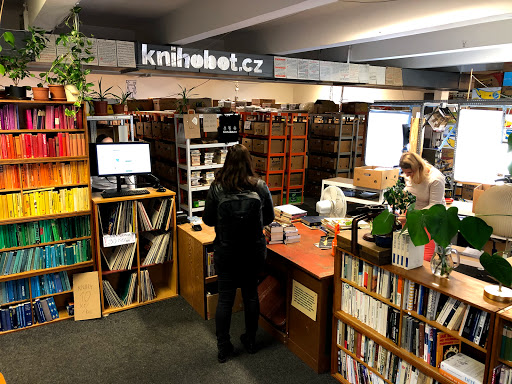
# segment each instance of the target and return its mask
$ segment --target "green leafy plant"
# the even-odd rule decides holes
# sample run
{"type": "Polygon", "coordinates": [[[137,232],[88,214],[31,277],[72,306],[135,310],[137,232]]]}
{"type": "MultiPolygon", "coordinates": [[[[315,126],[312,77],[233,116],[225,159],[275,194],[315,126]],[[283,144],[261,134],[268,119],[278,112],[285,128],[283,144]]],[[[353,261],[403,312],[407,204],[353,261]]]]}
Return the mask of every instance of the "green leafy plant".
{"type": "MultiPolygon", "coordinates": [[[[14,36],[11,31],[6,31],[0,35],[0,39],[1,38],[13,48],[15,48],[15,43],[14,36]]],[[[6,69],[4,65],[0,61],[0,75],[4,76],[6,72],[6,69]]],[[[3,49],[3,48],[0,44],[0,53],[3,49]]]]}
{"type": "Polygon", "coordinates": [[[180,115],[181,114],[187,113],[187,111],[189,103],[191,97],[199,95],[190,93],[198,86],[196,86],[188,89],[178,84],[179,88],[180,87],[181,91],[176,94],[179,98],[177,102],[177,111],[180,115]]]}
{"type": "Polygon", "coordinates": [[[132,92],[124,92],[121,87],[118,86],[119,90],[120,90],[120,94],[111,94],[118,102],[120,104],[126,104],[128,99],[132,96],[132,92]]]}
{"type": "Polygon", "coordinates": [[[9,32],[4,32],[3,37],[13,49],[11,55],[5,55],[0,57],[0,73],[5,74],[12,80],[15,86],[19,85],[20,81],[28,77],[36,77],[28,70],[28,64],[38,57],[47,44],[48,39],[45,36],[45,31],[29,27],[29,35],[23,39],[23,46],[16,48],[12,34],[9,32]]]}
{"type": "Polygon", "coordinates": [[[100,101],[104,101],[110,96],[114,97],[116,96],[109,92],[112,88],[112,86],[108,87],[107,89],[103,89],[102,86],[102,80],[101,78],[98,82],[98,91],[94,90],[90,93],[90,97],[95,100],[100,101]]]}
{"type": "MultiPolygon", "coordinates": [[[[75,7],[70,10],[69,14],[64,22],[69,31],[61,34],[57,37],[56,44],[66,48],[66,52],[58,56],[51,65],[48,71],[40,74],[41,79],[50,84],[74,85],[79,92],[77,100],[74,104],[78,108],[83,100],[88,100],[88,94],[94,83],[88,83],[86,77],[91,71],[83,66],[94,60],[91,49],[92,43],[83,33],[79,31],[80,24],[79,15],[81,7],[75,7]]],[[[70,110],[66,109],[66,116],[76,116],[76,110],[70,110]]]]}

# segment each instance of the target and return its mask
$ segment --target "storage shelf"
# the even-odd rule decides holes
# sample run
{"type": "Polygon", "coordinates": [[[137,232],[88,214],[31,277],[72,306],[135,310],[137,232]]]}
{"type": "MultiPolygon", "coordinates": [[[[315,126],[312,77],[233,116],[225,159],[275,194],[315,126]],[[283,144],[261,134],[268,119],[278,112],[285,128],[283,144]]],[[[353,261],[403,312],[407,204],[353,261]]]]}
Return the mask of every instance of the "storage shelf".
{"type": "Polygon", "coordinates": [[[362,292],[396,309],[401,310],[400,306],[387,299],[380,295],[374,292],[372,292],[365,288],[360,286],[353,282],[349,280],[343,278],[339,279],[343,282],[348,284],[362,292]]]}
{"type": "Polygon", "coordinates": [[[68,290],[66,291],[60,292],[38,296],[32,299],[32,300],[50,297],[61,295],[64,295],[73,293],[73,290],[68,290]]]}
{"type": "MultiPolygon", "coordinates": [[[[190,149],[194,149],[213,148],[222,148],[232,146],[236,144],[238,144],[238,142],[231,142],[227,143],[219,143],[199,144],[190,144],[190,149]]],[[[186,149],[186,144],[185,144],[179,143],[181,144],[177,144],[178,148],[186,149]]]]}
{"type": "Polygon", "coordinates": [[[6,334],[18,331],[20,331],[40,326],[58,322],[61,321],[74,318],[74,316],[69,316],[65,310],[63,311],[59,311],[59,318],[49,321],[47,321],[43,323],[38,323],[27,327],[19,328],[7,331],[0,332],[0,335],[6,334]]]}
{"type": "Polygon", "coordinates": [[[0,304],[0,307],[9,306],[11,306],[27,302],[31,301],[30,300],[30,298],[27,298],[23,300],[19,300],[11,302],[4,303],[0,304]]]}
{"type": "MultiPolygon", "coordinates": [[[[211,165],[205,165],[195,166],[191,166],[188,168],[192,171],[197,170],[199,170],[218,169],[223,167],[225,165],[223,164],[213,164],[211,165]]],[[[178,168],[185,170],[187,170],[187,165],[185,164],[178,164],[178,168]]]]}
{"type": "MultiPolygon", "coordinates": [[[[70,184],[50,185],[45,186],[29,187],[24,187],[18,190],[21,191],[29,191],[41,189],[46,189],[63,188],[84,187],[88,187],[89,183],[79,183],[75,184],[70,184]]],[[[2,190],[0,190],[0,192],[5,192],[2,190]]]]}
{"type": "Polygon", "coordinates": [[[78,156],[74,157],[53,157],[31,158],[27,158],[19,159],[21,158],[13,159],[0,159],[0,165],[23,164],[27,163],[56,162],[65,162],[74,161],[89,160],[89,156],[78,156]]]}
{"type": "Polygon", "coordinates": [[[137,270],[137,266],[126,269],[114,270],[102,270],[101,274],[103,275],[101,276],[106,276],[129,271],[135,271],[137,270]]]}
{"type": "Polygon", "coordinates": [[[43,215],[33,216],[25,216],[17,218],[13,218],[2,220],[0,220],[0,225],[11,224],[35,221],[51,219],[68,217],[72,217],[86,215],[91,213],[91,210],[87,210],[83,211],[69,212],[43,215]]]}
{"type": "MultiPolygon", "coordinates": [[[[212,185],[206,185],[204,186],[191,186],[190,190],[193,192],[196,191],[200,191],[209,190],[211,186],[212,185]]],[[[181,184],[179,185],[180,189],[182,189],[188,191],[188,185],[186,184],[181,184]]]]}
{"type": "Polygon", "coordinates": [[[51,133],[72,132],[85,132],[85,130],[83,129],[20,129],[16,130],[0,130],[0,134],[13,134],[32,133],[51,133]]]}
{"type": "Polygon", "coordinates": [[[19,250],[21,249],[25,249],[39,247],[57,244],[71,242],[75,242],[80,240],[89,239],[92,237],[90,236],[83,236],[85,237],[74,238],[61,240],[50,242],[20,246],[8,248],[4,248],[3,247],[2,252],[19,250]]]}
{"type": "Polygon", "coordinates": [[[371,367],[365,362],[359,358],[352,352],[342,346],[338,344],[337,345],[338,349],[342,350],[344,352],[350,356],[355,360],[366,367],[366,368],[374,373],[381,378],[387,383],[392,384],[391,381],[388,380],[375,369],[371,367]]]}
{"type": "MultiPolygon", "coordinates": [[[[196,208],[192,208],[192,212],[200,212],[204,210],[204,207],[198,207],[196,208]]],[[[180,203],[180,208],[187,211],[188,212],[189,210],[187,205],[183,203],[181,205],[180,203]]]]}
{"type": "Polygon", "coordinates": [[[498,358],[498,362],[506,365],[512,368],[512,361],[504,360],[505,359],[498,358]]]}
{"type": "Polygon", "coordinates": [[[205,284],[209,284],[217,281],[218,280],[218,276],[216,275],[212,276],[209,276],[205,278],[205,284]]]}
{"type": "Polygon", "coordinates": [[[67,265],[50,268],[44,269],[33,270],[19,273],[15,274],[5,275],[0,276],[0,282],[3,282],[12,280],[16,280],[36,276],[53,273],[64,271],[75,270],[94,266],[94,262],[91,260],[86,262],[76,263],[71,265],[67,265]]]}

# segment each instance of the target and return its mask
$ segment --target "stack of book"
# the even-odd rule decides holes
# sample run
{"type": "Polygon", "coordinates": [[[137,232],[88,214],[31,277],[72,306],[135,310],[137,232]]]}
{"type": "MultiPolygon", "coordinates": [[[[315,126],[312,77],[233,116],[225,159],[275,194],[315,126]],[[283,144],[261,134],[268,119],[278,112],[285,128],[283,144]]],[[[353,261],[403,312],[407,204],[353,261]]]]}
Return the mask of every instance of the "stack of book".
{"type": "Polygon", "coordinates": [[[439,371],[442,375],[447,377],[456,383],[480,384],[484,382],[485,365],[484,364],[461,353],[457,353],[451,357],[441,362],[439,371]]]}
{"type": "Polygon", "coordinates": [[[507,366],[503,364],[499,365],[493,369],[492,382],[493,383],[507,384],[511,384],[512,382],[512,368],[507,366]]]}
{"type": "Polygon", "coordinates": [[[123,293],[121,298],[114,289],[109,281],[105,279],[103,281],[103,286],[104,296],[107,300],[108,305],[111,307],[122,307],[130,305],[134,302],[138,302],[138,292],[137,288],[136,279],[137,273],[133,271],[130,275],[127,282],[125,282],[123,293]]]}
{"type": "Polygon", "coordinates": [[[27,327],[32,325],[32,315],[30,302],[27,302],[2,308],[0,310],[0,331],[7,331],[15,329],[27,327]]]}
{"type": "Polygon", "coordinates": [[[301,217],[300,221],[309,228],[314,229],[318,229],[322,224],[322,220],[326,217],[324,216],[305,216],[301,217]]]}
{"type": "Polygon", "coordinates": [[[307,211],[301,209],[294,205],[288,204],[274,207],[275,220],[281,223],[290,223],[301,220],[301,218],[307,215],[307,211]]]}
{"type": "Polygon", "coordinates": [[[299,242],[301,237],[299,233],[298,234],[298,229],[292,224],[283,224],[284,240],[284,244],[289,244],[299,242]]]}
{"type": "Polygon", "coordinates": [[[284,234],[283,226],[279,223],[275,221],[264,227],[265,235],[267,242],[267,244],[276,244],[283,243],[283,232],[284,234]]]}

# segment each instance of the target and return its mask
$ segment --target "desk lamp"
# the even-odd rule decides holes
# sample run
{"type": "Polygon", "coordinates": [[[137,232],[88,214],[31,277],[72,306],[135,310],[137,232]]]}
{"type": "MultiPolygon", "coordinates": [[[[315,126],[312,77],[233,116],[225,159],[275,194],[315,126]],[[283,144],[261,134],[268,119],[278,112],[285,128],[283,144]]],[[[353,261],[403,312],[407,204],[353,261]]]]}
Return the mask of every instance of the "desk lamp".
{"type": "MultiPolygon", "coordinates": [[[[493,234],[508,239],[512,239],[512,184],[508,184],[498,185],[488,189],[480,196],[476,203],[475,210],[475,214],[493,228],[493,234]]],[[[492,300],[503,302],[512,302],[512,289],[500,285],[491,285],[484,288],[484,296],[492,300]]],[[[505,249],[504,254],[505,258],[511,256],[511,249],[505,249]]]]}

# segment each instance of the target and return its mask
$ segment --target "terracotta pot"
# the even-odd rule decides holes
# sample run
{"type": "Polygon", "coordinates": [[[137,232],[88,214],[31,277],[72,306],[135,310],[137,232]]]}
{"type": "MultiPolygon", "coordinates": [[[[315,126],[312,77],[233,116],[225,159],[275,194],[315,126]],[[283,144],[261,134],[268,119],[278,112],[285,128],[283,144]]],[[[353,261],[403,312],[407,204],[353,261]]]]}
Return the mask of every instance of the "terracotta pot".
{"type": "Polygon", "coordinates": [[[114,114],[125,114],[125,105],[123,104],[114,104],[113,107],[114,114]]]}
{"type": "Polygon", "coordinates": [[[34,100],[40,100],[45,101],[49,100],[49,88],[43,87],[32,87],[33,97],[34,100]]]}
{"type": "Polygon", "coordinates": [[[67,101],[65,90],[63,85],[49,85],[50,94],[52,99],[52,100],[59,101],[67,101]]]}
{"type": "Polygon", "coordinates": [[[108,115],[107,109],[108,103],[107,101],[93,101],[94,108],[94,112],[95,116],[104,116],[108,115]]]}

